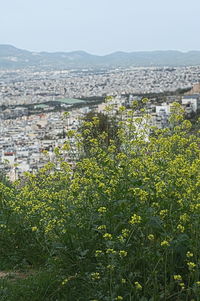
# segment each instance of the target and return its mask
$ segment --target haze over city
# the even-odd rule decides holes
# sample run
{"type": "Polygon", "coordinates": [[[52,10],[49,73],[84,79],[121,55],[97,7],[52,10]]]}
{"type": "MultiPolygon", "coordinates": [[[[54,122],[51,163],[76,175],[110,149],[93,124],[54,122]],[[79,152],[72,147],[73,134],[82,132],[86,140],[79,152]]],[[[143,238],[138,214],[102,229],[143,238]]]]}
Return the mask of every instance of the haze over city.
{"type": "Polygon", "coordinates": [[[127,51],[174,50],[179,50],[184,51],[200,49],[200,42],[198,38],[200,23],[199,15],[200,7],[200,2],[197,0],[185,1],[187,0],[172,0],[164,1],[154,0],[150,1],[144,0],[139,1],[131,0],[104,0],[100,1],[86,0],[85,1],[79,0],[70,1],[60,0],[56,1],[52,0],[31,0],[27,1],[23,0],[7,1],[1,2],[1,11],[0,44],[10,44],[17,47],[33,51],[66,51],[83,50],[90,53],[102,55],[117,51],[127,51]]]}

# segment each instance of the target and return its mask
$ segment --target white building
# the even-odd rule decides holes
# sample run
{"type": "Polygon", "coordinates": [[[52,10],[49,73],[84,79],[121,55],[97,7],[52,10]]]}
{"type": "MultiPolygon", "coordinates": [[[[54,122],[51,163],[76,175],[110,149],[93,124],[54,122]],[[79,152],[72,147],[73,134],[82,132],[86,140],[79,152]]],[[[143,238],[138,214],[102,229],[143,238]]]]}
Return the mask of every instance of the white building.
{"type": "Polygon", "coordinates": [[[194,94],[192,95],[183,96],[182,99],[182,105],[185,107],[186,111],[191,110],[191,111],[196,113],[200,108],[200,94],[194,94]]]}
{"type": "Polygon", "coordinates": [[[156,105],[156,113],[157,115],[161,115],[166,114],[164,115],[169,115],[171,111],[170,112],[171,108],[170,110],[171,106],[171,104],[163,103],[159,106],[156,105]]]}

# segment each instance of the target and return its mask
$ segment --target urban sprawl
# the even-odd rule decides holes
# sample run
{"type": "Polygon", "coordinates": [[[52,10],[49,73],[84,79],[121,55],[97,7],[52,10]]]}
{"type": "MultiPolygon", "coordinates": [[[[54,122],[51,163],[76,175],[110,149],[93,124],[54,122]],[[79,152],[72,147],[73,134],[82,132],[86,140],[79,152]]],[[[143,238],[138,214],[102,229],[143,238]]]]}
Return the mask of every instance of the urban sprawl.
{"type": "Polygon", "coordinates": [[[200,107],[200,96],[199,92],[200,72],[200,66],[190,67],[164,67],[138,68],[103,70],[91,70],[87,69],[81,70],[37,71],[31,69],[21,70],[0,70],[0,169],[8,175],[10,179],[14,180],[23,175],[24,171],[36,171],[55,156],[53,150],[56,146],[63,145],[66,132],[71,129],[76,130],[79,126],[85,114],[91,111],[100,112],[104,110],[105,104],[103,99],[107,96],[113,96],[112,103],[114,110],[123,105],[128,106],[134,99],[139,101],[144,97],[149,97],[149,102],[147,108],[152,117],[151,123],[160,128],[166,127],[168,123],[168,118],[171,112],[170,108],[174,101],[180,102],[189,116],[197,113],[200,107]],[[65,111],[70,112],[69,117],[65,117],[65,111]],[[184,90],[184,94],[177,93],[178,90],[184,90]],[[48,157],[43,151],[48,150],[48,157]]]}

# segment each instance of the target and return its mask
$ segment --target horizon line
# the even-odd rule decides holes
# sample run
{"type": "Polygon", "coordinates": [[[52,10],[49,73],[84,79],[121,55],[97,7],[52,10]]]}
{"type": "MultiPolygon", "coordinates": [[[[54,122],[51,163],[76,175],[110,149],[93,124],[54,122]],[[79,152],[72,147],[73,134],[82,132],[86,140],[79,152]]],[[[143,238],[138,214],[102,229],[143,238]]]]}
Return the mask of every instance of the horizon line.
{"type": "Polygon", "coordinates": [[[0,44],[0,48],[2,46],[6,46],[15,48],[21,50],[27,51],[33,53],[47,53],[51,54],[56,53],[67,53],[82,52],[90,55],[99,56],[106,56],[111,55],[117,53],[127,53],[125,54],[137,53],[146,52],[144,53],[157,52],[176,52],[183,53],[196,52],[200,52],[200,50],[193,50],[195,49],[187,50],[168,49],[144,50],[136,50],[130,51],[118,50],[110,52],[106,54],[98,54],[92,53],[88,51],[80,49],[74,50],[60,50],[54,51],[42,50],[38,51],[32,50],[26,48],[14,46],[13,44],[9,44],[5,43],[7,44],[0,44]]]}

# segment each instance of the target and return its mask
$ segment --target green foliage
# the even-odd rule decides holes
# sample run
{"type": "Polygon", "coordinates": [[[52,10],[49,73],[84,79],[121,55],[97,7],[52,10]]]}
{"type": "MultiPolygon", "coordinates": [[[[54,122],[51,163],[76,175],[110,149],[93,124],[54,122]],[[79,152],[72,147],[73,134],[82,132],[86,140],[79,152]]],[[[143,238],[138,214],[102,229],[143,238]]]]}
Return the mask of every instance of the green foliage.
{"type": "Polygon", "coordinates": [[[101,148],[106,148],[111,144],[112,140],[115,140],[115,144],[119,149],[120,142],[118,138],[117,132],[118,130],[118,124],[116,118],[117,117],[112,117],[107,114],[103,113],[100,113],[90,112],[84,117],[83,122],[79,130],[82,136],[83,140],[84,150],[87,155],[89,155],[89,153],[94,144],[94,141],[97,139],[100,144],[101,148]]]}
{"type": "Polygon", "coordinates": [[[12,184],[4,172],[5,171],[1,171],[0,174],[0,182],[6,185],[7,186],[11,187],[12,185],[12,184]]]}
{"type": "Polygon", "coordinates": [[[60,291],[59,287],[62,280],[61,276],[53,271],[49,272],[44,271],[34,272],[33,270],[32,274],[24,273],[19,274],[15,273],[9,275],[4,279],[0,280],[0,300],[3,301],[7,300],[12,301],[17,301],[15,300],[23,301],[32,300],[30,301],[49,300],[51,301],[56,300],[66,300],[64,293],[60,291]]]}
{"type": "MultiPolygon", "coordinates": [[[[38,280],[39,292],[31,298],[36,285],[29,280],[17,281],[18,295],[9,279],[4,285],[4,290],[11,285],[11,291],[18,297],[25,283],[29,283],[30,293],[20,300],[63,300],[94,300],[103,301],[126,300],[198,300],[200,292],[200,277],[199,273],[200,261],[199,251],[200,247],[199,217],[200,209],[200,138],[196,135],[190,135],[190,123],[176,116],[172,118],[173,125],[170,129],[154,130],[154,135],[149,136],[148,116],[136,118],[133,111],[127,111],[121,108],[120,113],[122,117],[117,126],[116,139],[110,139],[107,145],[103,144],[101,133],[93,138],[96,119],[91,122],[88,131],[91,136],[89,156],[82,157],[73,168],[65,161],[65,151],[70,152],[70,143],[66,142],[62,149],[55,149],[57,162],[48,164],[35,175],[27,174],[24,184],[9,188],[2,184],[0,185],[2,215],[1,220],[1,255],[6,263],[13,254],[13,265],[34,267],[43,266],[45,280],[38,280]],[[49,282],[49,286],[43,285],[45,292],[39,284],[49,282]],[[49,279],[52,270],[55,281],[49,279]]],[[[83,150],[85,138],[71,131],[67,136],[78,140],[76,146],[79,151],[83,150]]],[[[12,300],[10,293],[7,300],[12,300]]]]}

